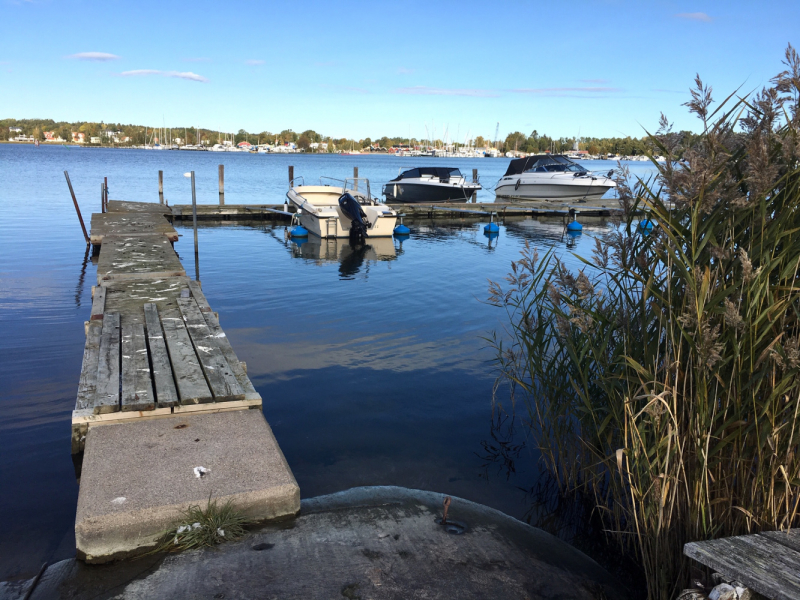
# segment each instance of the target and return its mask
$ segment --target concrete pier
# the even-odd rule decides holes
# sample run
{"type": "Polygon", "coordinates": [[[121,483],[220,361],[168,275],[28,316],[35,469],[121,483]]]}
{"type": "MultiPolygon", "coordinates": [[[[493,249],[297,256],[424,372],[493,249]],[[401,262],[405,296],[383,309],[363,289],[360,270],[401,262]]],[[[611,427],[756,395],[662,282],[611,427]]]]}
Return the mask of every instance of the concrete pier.
{"type": "Polygon", "coordinates": [[[300,504],[299,488],[262,412],[262,399],[246,374],[246,365],[238,359],[198,283],[188,278],[171,244],[179,238],[170,221],[171,209],[159,204],[108,201],[108,213],[92,215],[90,239],[100,252],[91,313],[86,324],[86,343],[75,409],[72,418],[72,451],[82,457],[76,527],[77,555],[89,562],[103,562],[138,553],[154,545],[159,535],[189,506],[204,504],[210,497],[230,503],[252,521],[263,521],[297,514],[300,504]],[[193,470],[202,465],[208,472],[199,478],[193,470]]]}

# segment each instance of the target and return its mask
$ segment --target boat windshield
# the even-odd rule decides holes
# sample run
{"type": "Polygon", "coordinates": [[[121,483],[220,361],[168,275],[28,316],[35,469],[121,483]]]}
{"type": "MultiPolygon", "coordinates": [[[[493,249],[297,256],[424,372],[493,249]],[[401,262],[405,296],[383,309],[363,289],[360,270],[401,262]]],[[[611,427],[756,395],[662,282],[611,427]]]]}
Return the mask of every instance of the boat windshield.
{"type": "Polygon", "coordinates": [[[425,177],[434,177],[442,179],[459,178],[463,176],[458,168],[430,167],[421,167],[408,170],[402,173],[392,180],[390,181],[398,181],[406,179],[425,177]]]}
{"type": "Polygon", "coordinates": [[[532,173],[562,172],[581,173],[589,172],[583,167],[573,162],[564,156],[560,155],[537,155],[524,158],[512,160],[504,176],[515,175],[525,172],[532,173]]]}

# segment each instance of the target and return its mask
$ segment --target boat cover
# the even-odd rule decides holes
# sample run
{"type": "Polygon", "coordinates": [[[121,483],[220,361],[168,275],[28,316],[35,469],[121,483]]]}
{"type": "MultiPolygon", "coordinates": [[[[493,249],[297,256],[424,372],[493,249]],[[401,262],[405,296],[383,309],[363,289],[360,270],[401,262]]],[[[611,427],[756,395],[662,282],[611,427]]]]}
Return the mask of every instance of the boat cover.
{"type": "Polygon", "coordinates": [[[517,175],[530,170],[538,166],[550,164],[564,164],[569,165],[576,164],[562,155],[535,155],[523,158],[516,159],[512,159],[504,176],[517,175]]]}
{"type": "Polygon", "coordinates": [[[405,179],[418,178],[425,175],[428,175],[440,178],[461,177],[461,171],[457,168],[431,167],[421,167],[408,170],[402,173],[392,180],[394,182],[405,179]]]}

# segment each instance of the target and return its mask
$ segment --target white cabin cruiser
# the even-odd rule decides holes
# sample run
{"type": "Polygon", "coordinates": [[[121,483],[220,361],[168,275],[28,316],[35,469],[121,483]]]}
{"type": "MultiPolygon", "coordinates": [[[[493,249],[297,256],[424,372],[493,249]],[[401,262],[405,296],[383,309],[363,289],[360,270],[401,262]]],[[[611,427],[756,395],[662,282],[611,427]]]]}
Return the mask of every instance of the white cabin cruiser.
{"type": "Polygon", "coordinates": [[[407,203],[438,202],[468,202],[482,186],[476,182],[468,182],[459,169],[442,167],[418,167],[403,172],[383,186],[383,194],[388,202],[407,203]]]}
{"type": "Polygon", "coordinates": [[[371,196],[369,181],[363,178],[350,178],[343,181],[322,177],[319,185],[302,185],[290,187],[286,197],[297,210],[296,219],[309,233],[321,238],[349,238],[353,241],[363,242],[363,238],[392,236],[398,214],[392,209],[371,196]]]}
{"type": "Polygon", "coordinates": [[[616,187],[616,183],[610,178],[613,170],[604,175],[591,172],[562,155],[545,155],[533,156],[512,160],[505,174],[498,182],[495,188],[496,197],[517,200],[581,200],[589,198],[599,198],[610,189],[616,187]]]}

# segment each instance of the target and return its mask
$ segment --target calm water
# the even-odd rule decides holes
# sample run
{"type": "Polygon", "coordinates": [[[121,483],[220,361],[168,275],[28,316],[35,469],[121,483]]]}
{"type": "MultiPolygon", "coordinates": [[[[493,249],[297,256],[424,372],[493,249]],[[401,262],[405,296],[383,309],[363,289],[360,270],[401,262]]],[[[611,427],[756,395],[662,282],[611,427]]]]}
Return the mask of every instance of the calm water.
{"type": "MultiPolygon", "coordinates": [[[[484,503],[522,519],[529,508],[530,498],[519,488],[529,488],[537,478],[535,452],[522,446],[513,473],[489,458],[505,443],[491,426],[492,356],[481,338],[502,327],[502,311],[484,304],[488,279],[501,280],[527,239],[541,248],[554,247],[571,262],[570,251],[589,254],[592,238],[603,226],[587,226],[573,249],[562,239],[560,222],[503,225],[498,238],[489,240],[478,223],[442,226],[428,222],[412,224],[412,236],[404,241],[378,240],[363,252],[354,252],[345,242],[297,245],[284,239],[283,226],[205,226],[199,231],[202,287],[264,401],[265,413],[306,498],[356,486],[389,484],[440,491],[484,503]]],[[[90,287],[97,281],[62,174],[68,169],[88,227],[91,212],[99,210],[99,182],[107,176],[112,199],[157,201],[157,172],[164,169],[165,195],[171,204],[190,202],[190,188],[182,173],[195,169],[199,202],[217,202],[217,164],[225,163],[227,203],[282,203],[289,164],[310,183],[320,176],[351,177],[353,165],[373,183],[373,192],[403,168],[429,163],[479,170],[483,184],[490,189],[505,170],[508,159],[419,159],[366,156],[272,156],[226,153],[76,149],[0,145],[0,381],[0,453],[0,579],[34,574],[42,564],[74,555],[74,517],[78,491],[70,451],[70,422],[83,352],[83,324],[90,311],[90,287]]],[[[191,230],[178,225],[185,238],[176,245],[188,272],[193,272],[191,230]]],[[[518,427],[514,445],[524,442],[524,431],[518,427]]],[[[637,162],[633,170],[644,174],[649,166],[637,162]]],[[[492,201],[492,194],[484,190],[478,200],[492,201]]]]}

